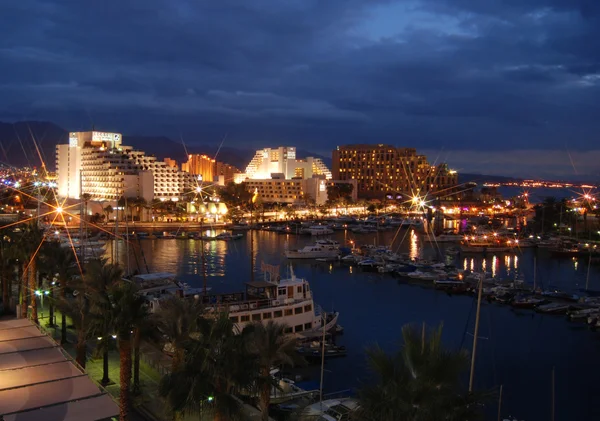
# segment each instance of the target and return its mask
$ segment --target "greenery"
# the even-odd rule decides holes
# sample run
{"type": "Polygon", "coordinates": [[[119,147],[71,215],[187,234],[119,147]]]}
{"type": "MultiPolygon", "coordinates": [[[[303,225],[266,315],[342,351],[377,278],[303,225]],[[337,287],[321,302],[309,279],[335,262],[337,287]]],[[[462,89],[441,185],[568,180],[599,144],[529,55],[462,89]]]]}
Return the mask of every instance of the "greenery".
{"type": "Polygon", "coordinates": [[[460,382],[469,364],[469,356],[466,350],[449,350],[442,345],[442,326],[430,331],[425,326],[405,325],[402,330],[403,345],[399,350],[390,355],[377,346],[367,350],[368,362],[376,379],[375,383],[363,387],[359,392],[359,418],[368,421],[393,420],[420,421],[465,421],[481,419],[482,402],[487,395],[478,393],[468,393],[460,382]]]}
{"type": "Polygon", "coordinates": [[[229,182],[222,191],[221,189],[220,196],[222,201],[230,208],[238,206],[245,210],[250,208],[251,201],[253,194],[247,190],[247,183],[244,182],[237,184],[233,182],[229,182]]]}
{"type": "Polygon", "coordinates": [[[283,365],[292,366],[297,363],[304,363],[303,359],[299,358],[296,352],[296,337],[286,334],[284,325],[270,321],[265,324],[257,322],[250,325],[245,329],[242,335],[244,337],[251,356],[255,357],[255,362],[258,369],[256,383],[257,383],[259,398],[259,406],[262,416],[262,421],[268,421],[271,392],[274,387],[278,387],[270,373],[271,368],[283,365]]]}
{"type": "Polygon", "coordinates": [[[577,216],[572,210],[567,200],[565,199],[558,201],[552,197],[547,197],[542,203],[535,205],[534,209],[535,213],[534,220],[537,232],[546,232],[557,231],[564,227],[571,227],[577,216]]]}

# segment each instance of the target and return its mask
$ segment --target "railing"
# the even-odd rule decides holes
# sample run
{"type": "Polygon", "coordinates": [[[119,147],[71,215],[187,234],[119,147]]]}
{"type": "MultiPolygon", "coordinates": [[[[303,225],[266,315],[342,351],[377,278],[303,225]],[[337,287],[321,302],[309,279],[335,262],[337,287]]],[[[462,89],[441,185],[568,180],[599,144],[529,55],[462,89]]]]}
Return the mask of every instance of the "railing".
{"type": "Polygon", "coordinates": [[[290,298],[286,298],[278,300],[274,299],[270,299],[233,302],[219,303],[212,305],[208,304],[208,310],[211,312],[221,312],[225,311],[229,313],[234,313],[244,311],[248,311],[269,308],[277,308],[297,304],[311,300],[310,294],[307,294],[307,298],[296,299],[290,298]]]}

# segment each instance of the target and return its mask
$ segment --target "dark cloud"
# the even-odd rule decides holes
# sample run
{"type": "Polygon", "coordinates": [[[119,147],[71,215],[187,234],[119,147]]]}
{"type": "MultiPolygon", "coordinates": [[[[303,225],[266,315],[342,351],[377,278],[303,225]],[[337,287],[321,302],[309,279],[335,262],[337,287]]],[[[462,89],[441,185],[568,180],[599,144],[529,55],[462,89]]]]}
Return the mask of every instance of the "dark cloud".
{"type": "Polygon", "coordinates": [[[600,2],[596,0],[256,0],[248,3],[235,0],[133,0],[118,2],[62,0],[22,0],[0,4],[0,119],[51,119],[71,130],[95,125],[127,133],[183,136],[191,142],[205,143],[219,139],[226,132],[231,145],[261,146],[265,144],[292,143],[327,155],[335,145],[354,142],[386,142],[425,149],[466,150],[562,150],[566,144],[577,150],[594,150],[600,126],[597,111],[600,100],[600,2]]]}

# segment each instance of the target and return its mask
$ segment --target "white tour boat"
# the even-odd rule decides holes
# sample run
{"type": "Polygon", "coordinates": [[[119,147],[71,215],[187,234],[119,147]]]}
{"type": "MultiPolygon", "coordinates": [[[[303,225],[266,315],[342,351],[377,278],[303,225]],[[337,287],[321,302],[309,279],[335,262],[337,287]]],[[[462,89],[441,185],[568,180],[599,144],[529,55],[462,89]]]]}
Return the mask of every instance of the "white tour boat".
{"type": "Polygon", "coordinates": [[[283,254],[289,259],[306,259],[329,258],[334,258],[338,257],[340,253],[339,246],[336,242],[317,242],[313,245],[308,245],[301,249],[293,250],[286,250],[283,254]]]}
{"type": "Polygon", "coordinates": [[[309,284],[305,279],[295,277],[293,271],[290,279],[270,281],[265,280],[246,283],[246,293],[238,293],[201,296],[202,301],[207,307],[207,311],[211,313],[226,312],[234,323],[237,331],[241,332],[245,326],[253,322],[265,322],[272,321],[285,324],[287,332],[302,335],[310,334],[312,332],[322,332],[323,328],[328,332],[336,329],[339,313],[329,313],[324,317],[319,307],[315,305],[309,284]]]}

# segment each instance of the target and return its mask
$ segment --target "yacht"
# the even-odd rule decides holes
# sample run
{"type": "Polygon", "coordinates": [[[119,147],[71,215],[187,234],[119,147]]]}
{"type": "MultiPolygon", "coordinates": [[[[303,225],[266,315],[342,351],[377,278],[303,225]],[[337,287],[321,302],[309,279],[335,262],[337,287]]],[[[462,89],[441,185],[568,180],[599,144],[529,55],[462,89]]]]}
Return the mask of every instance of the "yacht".
{"type": "Polygon", "coordinates": [[[329,235],[333,234],[334,232],[330,227],[323,225],[313,225],[308,228],[308,231],[312,236],[329,235]]]}
{"type": "Polygon", "coordinates": [[[407,218],[403,219],[400,225],[403,228],[407,228],[411,227],[418,228],[422,228],[423,226],[423,221],[422,219],[414,218],[407,218]]]}
{"type": "Polygon", "coordinates": [[[258,321],[267,322],[271,320],[287,325],[286,332],[302,336],[310,335],[316,332],[332,331],[336,328],[339,313],[330,313],[323,315],[320,308],[315,305],[309,283],[305,279],[295,277],[292,270],[291,278],[271,281],[265,280],[246,283],[246,290],[242,293],[238,293],[201,296],[202,301],[206,306],[208,313],[226,312],[234,324],[236,331],[241,332],[247,324],[258,321]]]}
{"type": "Polygon", "coordinates": [[[461,242],[461,251],[465,253],[497,253],[508,252],[513,251],[515,245],[510,242],[505,242],[498,239],[488,239],[484,237],[483,239],[477,239],[473,238],[469,239],[466,239],[461,242]]]}
{"type": "Polygon", "coordinates": [[[228,241],[233,240],[240,239],[244,237],[244,235],[240,233],[234,234],[230,233],[232,232],[225,231],[217,235],[214,239],[219,240],[223,240],[228,241]]]}
{"type": "Polygon", "coordinates": [[[343,398],[339,399],[330,399],[315,403],[305,408],[300,415],[300,420],[305,421],[311,420],[316,421],[346,421],[355,419],[352,415],[357,409],[359,405],[357,400],[352,398],[343,398]]]}
{"type": "MultiPolygon", "coordinates": [[[[206,292],[204,288],[196,288],[189,286],[187,283],[178,281],[175,274],[166,272],[157,272],[155,273],[134,275],[130,280],[139,287],[138,293],[148,301],[150,311],[153,312],[157,310],[162,300],[174,296],[178,296],[182,298],[187,297],[198,297],[206,292]]],[[[206,291],[208,292],[211,288],[207,286],[206,291]]]]}
{"type": "Polygon", "coordinates": [[[229,227],[231,230],[238,231],[244,231],[249,230],[252,228],[248,223],[244,222],[239,222],[241,223],[234,224],[229,227]]]}
{"type": "Polygon", "coordinates": [[[423,240],[424,242],[441,243],[456,243],[460,242],[464,239],[464,235],[452,234],[445,234],[435,235],[432,234],[424,236],[423,240]]]}
{"type": "Polygon", "coordinates": [[[289,259],[306,259],[329,258],[336,258],[340,255],[339,244],[330,243],[324,242],[316,242],[315,244],[306,246],[304,248],[295,250],[286,250],[283,254],[289,259]]]}

